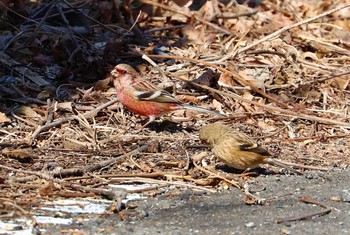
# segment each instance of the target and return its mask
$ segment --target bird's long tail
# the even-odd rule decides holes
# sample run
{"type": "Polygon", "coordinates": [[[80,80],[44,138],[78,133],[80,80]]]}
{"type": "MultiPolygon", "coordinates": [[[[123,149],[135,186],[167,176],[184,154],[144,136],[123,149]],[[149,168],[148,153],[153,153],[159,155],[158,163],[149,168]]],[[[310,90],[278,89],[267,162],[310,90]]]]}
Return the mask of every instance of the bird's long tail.
{"type": "Polygon", "coordinates": [[[226,115],[210,110],[203,108],[194,106],[187,104],[181,104],[181,107],[185,109],[187,109],[194,110],[199,112],[206,113],[222,117],[227,117],[226,115]]]}
{"type": "Polygon", "coordinates": [[[289,163],[282,162],[275,159],[269,158],[267,158],[263,161],[266,163],[279,167],[286,168],[293,172],[294,173],[301,175],[302,175],[302,173],[292,168],[294,166],[292,165],[287,164],[289,163]]]}
{"type": "Polygon", "coordinates": [[[307,165],[299,164],[288,162],[281,161],[276,159],[268,158],[263,161],[266,163],[268,163],[276,166],[288,168],[294,167],[300,169],[308,169],[313,170],[328,171],[332,169],[325,167],[311,166],[307,165]]]}

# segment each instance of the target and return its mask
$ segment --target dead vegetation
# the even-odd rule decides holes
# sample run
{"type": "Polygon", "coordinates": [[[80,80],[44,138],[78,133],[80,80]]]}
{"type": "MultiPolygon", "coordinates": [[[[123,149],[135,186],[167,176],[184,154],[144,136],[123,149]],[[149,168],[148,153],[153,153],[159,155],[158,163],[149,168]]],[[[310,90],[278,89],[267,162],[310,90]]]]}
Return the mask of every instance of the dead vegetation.
{"type": "Polygon", "coordinates": [[[1,210],[5,215],[9,210],[19,214],[28,213],[23,209],[42,200],[51,200],[58,197],[82,197],[101,195],[118,200],[128,192],[115,192],[109,188],[109,184],[150,182],[159,184],[159,187],[146,189],[158,194],[164,186],[190,187],[196,190],[214,191],[218,188],[232,185],[243,189],[248,175],[238,175],[231,169],[221,167],[208,150],[199,146],[198,130],[207,123],[217,121],[213,117],[188,111],[177,111],[137,133],[136,128],[142,125],[143,119],[125,110],[115,99],[115,91],[109,82],[108,72],[117,63],[128,63],[161,87],[170,91],[183,101],[218,110],[229,116],[224,122],[240,129],[255,138],[277,158],[285,161],[318,167],[342,169],[349,165],[349,124],[350,4],[345,1],[284,1],[250,1],[250,5],[238,4],[234,1],[209,1],[200,7],[187,1],[174,1],[160,2],[144,0],[134,1],[73,1],[2,1],[0,21],[0,112],[0,164],[1,210]],[[148,62],[154,62],[155,68],[148,62]]]}

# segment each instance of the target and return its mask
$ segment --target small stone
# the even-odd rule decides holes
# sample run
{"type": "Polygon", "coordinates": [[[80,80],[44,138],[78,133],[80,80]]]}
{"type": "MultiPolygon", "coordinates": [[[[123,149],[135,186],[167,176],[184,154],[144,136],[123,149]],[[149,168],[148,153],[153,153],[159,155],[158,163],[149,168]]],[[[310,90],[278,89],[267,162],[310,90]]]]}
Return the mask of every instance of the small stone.
{"type": "Polygon", "coordinates": [[[340,202],[341,200],[342,199],[338,196],[332,196],[331,195],[330,200],[337,202],[340,202]]]}
{"type": "Polygon", "coordinates": [[[305,178],[308,179],[317,179],[318,177],[315,173],[311,172],[307,174],[305,174],[305,178]]]}
{"type": "Polygon", "coordinates": [[[341,199],[341,201],[346,202],[350,202],[350,190],[343,190],[340,195],[341,199]]]}
{"type": "Polygon", "coordinates": [[[282,228],[281,231],[282,234],[286,234],[287,235],[291,234],[291,232],[285,228],[282,228]]]}
{"type": "Polygon", "coordinates": [[[249,222],[244,225],[248,228],[252,228],[256,226],[255,225],[254,222],[249,222]]]}

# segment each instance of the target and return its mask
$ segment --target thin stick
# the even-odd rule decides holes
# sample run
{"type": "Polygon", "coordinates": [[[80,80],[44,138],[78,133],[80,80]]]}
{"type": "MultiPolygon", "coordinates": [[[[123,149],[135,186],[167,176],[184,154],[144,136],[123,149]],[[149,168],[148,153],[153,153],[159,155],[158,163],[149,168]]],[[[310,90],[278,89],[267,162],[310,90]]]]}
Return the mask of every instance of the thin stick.
{"type": "MultiPolygon", "coordinates": [[[[203,85],[198,84],[190,81],[184,80],[183,81],[190,83],[190,84],[210,91],[221,95],[230,97],[234,99],[252,104],[263,108],[269,110],[273,111],[278,112],[285,115],[299,118],[312,121],[316,121],[327,124],[330,124],[342,126],[346,128],[350,128],[350,123],[346,122],[339,121],[331,119],[323,118],[306,114],[301,113],[297,113],[293,111],[276,107],[269,105],[262,104],[258,102],[252,101],[242,98],[236,94],[220,91],[216,89],[203,85]]],[[[276,113],[273,114],[277,115],[276,113]]]]}
{"type": "Polygon", "coordinates": [[[112,199],[117,199],[120,197],[125,198],[126,194],[121,188],[119,192],[115,190],[98,189],[82,186],[80,184],[76,184],[68,182],[65,181],[65,180],[54,178],[48,174],[42,173],[35,171],[17,169],[10,167],[2,165],[0,165],[0,168],[15,172],[31,175],[34,175],[49,181],[60,184],[66,187],[74,188],[84,192],[91,192],[100,195],[108,196],[112,199]]]}
{"type": "MultiPolygon", "coordinates": [[[[77,118],[77,116],[69,116],[71,117],[63,118],[59,119],[53,122],[46,124],[42,126],[38,126],[38,127],[34,132],[32,135],[31,140],[31,142],[36,139],[36,138],[40,133],[49,129],[53,127],[58,126],[64,123],[69,121],[76,120],[77,118]]],[[[117,99],[113,99],[99,106],[94,109],[83,114],[82,116],[87,119],[92,118],[96,116],[98,112],[107,107],[117,102],[119,100],[117,99]]]]}
{"type": "Polygon", "coordinates": [[[198,168],[200,170],[210,175],[211,176],[215,176],[213,177],[221,179],[234,186],[240,189],[241,187],[238,182],[234,181],[235,180],[230,180],[224,177],[219,175],[219,174],[212,172],[208,170],[203,167],[200,166],[193,161],[194,166],[198,168]]]}
{"type": "Polygon", "coordinates": [[[318,212],[306,214],[306,215],[289,218],[280,220],[277,221],[278,224],[283,223],[290,222],[294,221],[303,220],[314,217],[315,216],[321,216],[327,214],[331,212],[331,207],[328,206],[314,200],[306,196],[301,196],[299,199],[300,201],[311,204],[314,204],[322,207],[325,208],[325,209],[318,212]]]}
{"type": "Polygon", "coordinates": [[[160,3],[150,0],[140,0],[139,2],[158,7],[168,11],[175,12],[179,14],[183,15],[189,18],[193,18],[200,22],[221,32],[228,34],[232,34],[232,32],[223,28],[219,26],[209,22],[193,14],[188,13],[184,11],[177,10],[175,9],[160,3]]]}
{"type": "Polygon", "coordinates": [[[158,70],[159,72],[162,76],[163,77],[163,81],[168,82],[170,81],[168,77],[167,77],[162,69],[147,55],[142,52],[139,48],[137,48],[133,50],[135,51],[135,52],[141,56],[141,58],[145,60],[158,70]]]}
{"type": "MultiPolygon", "coordinates": [[[[148,55],[149,57],[154,58],[164,58],[182,60],[193,62],[208,66],[217,69],[222,72],[231,74],[236,81],[241,84],[245,86],[249,86],[252,90],[266,98],[274,102],[284,108],[288,108],[288,105],[273,97],[267,94],[252,83],[249,81],[240,76],[237,72],[228,70],[212,63],[206,62],[202,60],[192,59],[194,58],[187,58],[179,56],[159,55],[148,55]]],[[[187,82],[189,81],[185,80],[183,80],[187,82]]]]}
{"type": "MultiPolygon", "coordinates": [[[[117,180],[128,180],[133,182],[152,183],[162,184],[166,183],[170,185],[176,185],[184,187],[186,187],[209,192],[214,193],[218,192],[216,190],[204,187],[191,184],[183,182],[171,181],[158,180],[149,178],[130,177],[118,177],[117,180]]],[[[167,176],[171,176],[168,174],[164,174],[165,178],[167,176]]],[[[111,179],[110,182],[113,182],[113,179],[111,179]]]]}
{"type": "MultiPolygon", "coordinates": [[[[339,11],[345,8],[350,7],[350,3],[348,3],[344,5],[333,9],[318,15],[314,17],[309,18],[289,26],[286,26],[263,38],[245,47],[238,50],[235,54],[236,55],[248,50],[258,45],[259,44],[277,36],[293,28],[297,27],[301,25],[306,24],[326,16],[338,11],[339,11]]],[[[230,58],[232,55],[226,57],[230,58]]]]}

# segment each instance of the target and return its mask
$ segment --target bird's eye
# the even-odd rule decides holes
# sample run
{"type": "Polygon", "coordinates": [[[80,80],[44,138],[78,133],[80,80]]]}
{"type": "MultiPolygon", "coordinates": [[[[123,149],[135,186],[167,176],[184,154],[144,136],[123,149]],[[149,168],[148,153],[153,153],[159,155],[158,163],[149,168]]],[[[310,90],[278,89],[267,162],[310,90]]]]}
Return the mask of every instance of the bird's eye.
{"type": "Polygon", "coordinates": [[[123,69],[119,69],[121,68],[117,69],[117,71],[119,75],[123,75],[127,74],[127,71],[123,69]]]}

